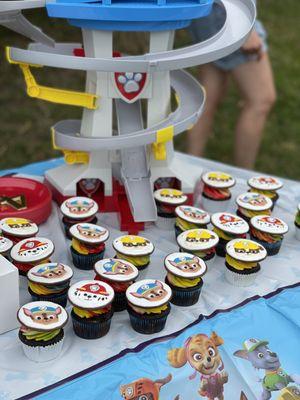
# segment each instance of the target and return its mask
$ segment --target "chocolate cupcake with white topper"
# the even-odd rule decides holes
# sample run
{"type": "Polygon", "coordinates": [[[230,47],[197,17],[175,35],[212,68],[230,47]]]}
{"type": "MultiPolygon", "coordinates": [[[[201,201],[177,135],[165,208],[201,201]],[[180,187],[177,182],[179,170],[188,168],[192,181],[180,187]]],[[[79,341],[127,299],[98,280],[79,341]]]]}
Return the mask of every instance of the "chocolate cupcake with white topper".
{"type": "Polygon", "coordinates": [[[31,360],[37,362],[45,362],[50,361],[58,357],[62,350],[63,345],[64,333],[63,327],[65,326],[68,320],[68,315],[65,309],[56,303],[45,301],[37,301],[26,304],[19,309],[17,317],[21,325],[19,332],[19,338],[22,343],[25,355],[31,360]]]}
{"type": "Polygon", "coordinates": [[[104,227],[89,223],[79,223],[72,226],[69,231],[72,239],[71,246],[70,248],[73,262],[76,267],[83,270],[91,270],[96,262],[102,259],[104,255],[105,251],[105,243],[109,237],[109,231],[104,227]]]}
{"type": "Polygon", "coordinates": [[[73,270],[67,265],[60,263],[48,263],[44,264],[38,265],[30,269],[27,274],[28,282],[28,290],[32,297],[33,301],[51,301],[65,307],[67,303],[67,294],[73,274],[73,270]]]}
{"type": "Polygon", "coordinates": [[[213,231],[219,236],[219,241],[216,247],[216,251],[217,255],[221,257],[225,257],[226,253],[226,246],[228,242],[234,239],[239,238],[245,238],[249,230],[249,226],[247,222],[243,219],[236,215],[225,212],[213,214],[211,218],[211,222],[213,226],[213,231]]]}
{"type": "Polygon", "coordinates": [[[230,189],[234,186],[236,182],[234,178],[230,175],[226,173],[218,171],[210,171],[202,174],[201,180],[203,185],[202,194],[202,203],[204,210],[212,213],[217,212],[226,211],[229,205],[231,197],[231,193],[230,189]]]}
{"type": "Polygon", "coordinates": [[[181,191],[176,189],[168,188],[164,188],[154,191],[154,198],[157,206],[157,210],[158,216],[155,224],[158,228],[166,230],[172,230],[174,227],[176,216],[175,210],[177,206],[184,204],[188,199],[186,195],[181,191]]]}
{"type": "Polygon", "coordinates": [[[112,303],[114,299],[114,290],[110,285],[104,282],[96,280],[83,280],[71,286],[68,292],[68,298],[73,307],[71,314],[75,334],[80,337],[86,339],[96,339],[105,336],[109,331],[113,314],[112,303]]]}
{"type": "Polygon", "coordinates": [[[263,215],[261,216],[257,216],[252,218],[250,222],[251,227],[250,230],[251,238],[265,247],[269,256],[276,255],[279,251],[281,247],[284,236],[288,231],[288,225],[284,221],[277,217],[273,217],[268,215],[263,215]]]}
{"type": "Polygon", "coordinates": [[[159,332],[164,329],[171,308],[169,303],[172,296],[172,291],[169,285],[161,281],[154,279],[146,279],[144,280],[138,281],[133,284],[127,289],[126,294],[128,305],[127,309],[129,314],[132,327],[135,331],[144,334],[153,334],[159,332]]]}
{"type": "Polygon", "coordinates": [[[96,202],[92,199],[87,197],[73,197],[66,200],[61,204],[60,209],[63,215],[62,223],[64,224],[66,236],[70,238],[69,230],[72,225],[83,222],[95,224],[97,223],[97,219],[96,215],[98,211],[98,206],[96,202]]]}
{"type": "Polygon", "coordinates": [[[12,249],[10,254],[14,264],[19,270],[20,275],[24,275],[25,276],[30,269],[37,265],[46,263],[50,262],[50,258],[54,251],[54,246],[53,242],[49,239],[40,237],[31,238],[25,239],[21,241],[14,245],[12,249]]]}
{"type": "Polygon", "coordinates": [[[37,225],[29,220],[24,218],[12,217],[1,219],[0,224],[0,229],[3,235],[11,240],[15,244],[20,241],[27,238],[31,238],[37,235],[39,229],[37,225]]]}
{"type": "Polygon", "coordinates": [[[181,233],[187,230],[202,228],[202,229],[206,229],[208,224],[210,223],[210,215],[205,211],[195,207],[186,205],[176,207],[175,212],[176,215],[175,230],[176,237],[181,233]]]}
{"type": "Polygon", "coordinates": [[[213,259],[216,253],[216,247],[219,241],[219,237],[215,232],[205,229],[196,229],[192,230],[189,230],[182,233],[177,237],[177,242],[179,246],[181,252],[186,252],[191,253],[195,255],[205,261],[213,259]]]}
{"type": "Polygon", "coordinates": [[[150,256],[154,251],[154,246],[152,242],[148,239],[144,237],[140,236],[132,235],[125,235],[115,239],[112,244],[114,249],[116,252],[116,258],[121,259],[127,261],[131,263],[138,268],[139,271],[145,269],[149,265],[150,261],[150,256]]]}
{"type": "Polygon", "coordinates": [[[271,199],[273,203],[273,208],[279,198],[278,191],[280,189],[283,187],[283,183],[278,179],[273,177],[267,176],[253,176],[255,177],[251,177],[248,181],[248,184],[250,188],[250,192],[253,192],[265,195],[271,199]]]}
{"type": "Polygon", "coordinates": [[[263,194],[246,192],[242,194],[237,197],[236,201],[238,208],[237,215],[249,222],[252,217],[259,215],[271,215],[271,210],[273,205],[272,200],[263,194]]]}
{"type": "Polygon", "coordinates": [[[180,252],[182,253],[174,253],[170,254],[165,258],[164,263],[167,274],[165,281],[172,289],[172,296],[171,303],[180,306],[190,306],[195,304],[198,302],[203,284],[202,276],[206,273],[207,269],[205,262],[201,259],[193,254],[180,252]]]}
{"type": "Polygon", "coordinates": [[[131,263],[127,261],[113,258],[108,258],[97,262],[94,267],[96,274],[95,280],[100,280],[107,283],[114,289],[115,295],[114,299],[113,304],[114,311],[122,311],[126,309],[127,304],[126,295],[126,291],[129,286],[133,284],[138,276],[138,269],[131,263]]]}
{"type": "Polygon", "coordinates": [[[254,241],[245,239],[234,239],[227,244],[226,249],[226,254],[225,263],[226,267],[225,272],[225,276],[228,282],[233,285],[243,287],[252,285],[256,279],[261,269],[260,262],[267,257],[267,251],[262,245],[254,241]]]}
{"type": "Polygon", "coordinates": [[[10,253],[11,250],[13,246],[13,242],[9,239],[3,236],[0,236],[0,254],[5,257],[9,259],[10,253]]]}

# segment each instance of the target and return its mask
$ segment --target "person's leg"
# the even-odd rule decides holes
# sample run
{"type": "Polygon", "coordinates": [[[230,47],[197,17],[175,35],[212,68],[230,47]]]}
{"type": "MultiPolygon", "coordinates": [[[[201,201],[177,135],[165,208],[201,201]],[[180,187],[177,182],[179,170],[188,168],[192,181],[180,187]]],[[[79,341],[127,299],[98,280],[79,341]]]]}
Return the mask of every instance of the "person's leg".
{"type": "Polygon", "coordinates": [[[264,53],[259,61],[251,61],[243,64],[236,68],[232,72],[232,76],[240,91],[242,98],[242,109],[236,126],[235,137],[235,161],[238,166],[245,168],[253,169],[261,141],[264,127],[269,113],[276,100],[276,91],[273,78],[272,68],[269,59],[268,54],[264,53]]]}
{"type": "Polygon", "coordinates": [[[204,111],[198,122],[195,125],[188,133],[188,153],[197,156],[202,156],[208,139],[212,131],[215,112],[226,91],[228,74],[212,64],[207,64],[200,67],[199,72],[199,78],[200,82],[205,88],[207,96],[206,103],[204,107],[204,111]]]}

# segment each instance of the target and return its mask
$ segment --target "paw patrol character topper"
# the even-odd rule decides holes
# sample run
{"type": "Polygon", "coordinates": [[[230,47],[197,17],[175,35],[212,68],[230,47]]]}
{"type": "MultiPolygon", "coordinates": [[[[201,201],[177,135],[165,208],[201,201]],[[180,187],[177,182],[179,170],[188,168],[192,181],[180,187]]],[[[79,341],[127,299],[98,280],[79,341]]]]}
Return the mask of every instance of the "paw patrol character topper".
{"type": "Polygon", "coordinates": [[[19,309],[17,316],[20,323],[27,328],[39,331],[50,331],[61,328],[66,324],[68,319],[68,315],[65,309],[59,305],[52,302],[44,301],[37,301],[26,304],[19,309]]]}
{"type": "Polygon", "coordinates": [[[268,210],[272,207],[273,203],[271,199],[266,196],[265,195],[252,192],[248,192],[242,194],[237,197],[236,201],[237,205],[248,210],[259,211],[263,211],[268,210]]]}
{"type": "Polygon", "coordinates": [[[249,226],[247,222],[238,216],[230,213],[222,212],[224,213],[216,213],[212,215],[211,220],[212,224],[217,228],[221,230],[230,234],[234,234],[241,235],[247,233],[249,230],[249,226]]]}
{"type": "Polygon", "coordinates": [[[177,206],[175,210],[176,215],[180,218],[188,222],[198,225],[205,225],[209,224],[210,220],[210,218],[209,214],[205,211],[195,207],[191,206],[177,206]]]}
{"type": "Polygon", "coordinates": [[[79,223],[72,226],[71,225],[70,231],[70,235],[76,239],[80,241],[85,243],[96,244],[104,242],[109,238],[109,231],[105,228],[104,227],[89,223],[79,223]]]}
{"type": "Polygon", "coordinates": [[[230,175],[226,173],[218,171],[210,171],[205,173],[204,173],[201,178],[204,183],[209,186],[217,188],[229,188],[234,186],[236,182],[234,178],[230,175]]]}
{"type": "MultiPolygon", "coordinates": [[[[120,393],[123,399],[124,400],[159,400],[161,388],[172,380],[172,375],[170,374],[164,378],[154,381],[147,378],[142,378],[128,384],[120,385],[120,393]]],[[[176,396],[177,400],[180,398],[176,396]]]]}
{"type": "Polygon", "coordinates": [[[194,279],[195,278],[201,277],[206,273],[207,269],[206,265],[204,261],[198,257],[194,255],[189,253],[178,252],[170,254],[166,257],[164,262],[166,270],[176,276],[181,277],[194,279]]]}
{"type": "Polygon", "coordinates": [[[130,235],[127,235],[116,238],[113,243],[113,248],[118,252],[125,255],[134,256],[139,256],[148,255],[152,254],[154,250],[154,246],[151,241],[141,236],[130,235]]]}
{"type": "Polygon", "coordinates": [[[258,215],[260,216],[256,216],[251,219],[251,225],[256,229],[266,233],[282,235],[287,233],[289,228],[288,227],[288,226],[284,221],[279,218],[266,215],[258,215]]]}
{"type": "Polygon", "coordinates": [[[134,306],[145,308],[159,307],[169,302],[172,295],[172,290],[168,285],[161,281],[153,279],[145,279],[134,283],[128,288],[126,292],[127,300],[134,306]]]}
{"type": "Polygon", "coordinates": [[[0,254],[2,254],[8,252],[13,246],[13,242],[9,239],[5,237],[1,236],[0,237],[0,254]]]}
{"type": "Polygon", "coordinates": [[[47,286],[56,285],[56,284],[68,281],[72,278],[73,274],[72,268],[64,264],[58,263],[46,263],[44,264],[40,264],[30,269],[27,274],[27,277],[29,281],[42,284],[46,284],[47,286]]]}
{"type": "Polygon", "coordinates": [[[60,208],[63,215],[69,218],[72,218],[76,220],[79,220],[91,217],[98,212],[98,205],[94,200],[87,197],[74,197],[66,200],[62,203],[60,208]]]}
{"type": "Polygon", "coordinates": [[[260,244],[256,243],[255,241],[244,239],[235,239],[231,241],[226,245],[226,250],[228,255],[237,260],[247,262],[257,262],[261,261],[267,257],[267,252],[265,248],[260,244]]]}
{"type": "Polygon", "coordinates": [[[40,261],[45,260],[51,256],[54,251],[54,245],[52,241],[46,238],[36,237],[32,238],[24,239],[16,244],[11,251],[11,256],[14,261],[22,263],[34,263],[40,261]]]}
{"type": "Polygon", "coordinates": [[[215,247],[219,241],[219,238],[215,232],[205,229],[192,229],[194,230],[189,230],[181,233],[177,238],[177,242],[180,248],[189,251],[189,250],[193,251],[197,251],[206,250],[215,247]]]}
{"type": "Polygon", "coordinates": [[[276,191],[283,187],[283,183],[278,179],[273,177],[265,176],[256,176],[254,177],[253,177],[248,180],[248,184],[251,188],[260,190],[265,191],[276,191]]]}
{"type": "Polygon", "coordinates": [[[25,238],[35,236],[38,232],[38,226],[34,223],[27,219],[23,218],[18,218],[8,217],[10,218],[5,218],[0,221],[0,229],[6,234],[18,237],[23,237],[25,238]]]}
{"type": "Polygon", "coordinates": [[[176,189],[168,188],[161,188],[163,189],[159,189],[154,192],[154,199],[159,202],[168,204],[172,205],[176,205],[183,204],[187,201],[187,196],[181,191],[176,189]]]}
{"type": "Polygon", "coordinates": [[[68,295],[69,301],[75,306],[83,309],[96,310],[107,306],[113,302],[114,296],[114,291],[112,287],[106,283],[101,281],[93,280],[83,280],[73,285],[69,288],[68,295]]]}
{"type": "Polygon", "coordinates": [[[136,279],[138,275],[138,269],[134,265],[127,261],[122,260],[120,259],[108,258],[99,261],[95,264],[94,269],[97,275],[107,280],[118,282],[128,282],[132,281],[136,279]]]}

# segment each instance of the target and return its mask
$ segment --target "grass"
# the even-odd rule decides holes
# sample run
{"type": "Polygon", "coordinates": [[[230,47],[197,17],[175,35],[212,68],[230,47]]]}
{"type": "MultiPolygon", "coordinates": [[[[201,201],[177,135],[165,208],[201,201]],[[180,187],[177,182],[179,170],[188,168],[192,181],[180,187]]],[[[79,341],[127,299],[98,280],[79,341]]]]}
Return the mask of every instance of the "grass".
{"type": "MultiPolygon", "coordinates": [[[[299,116],[300,98],[300,44],[298,34],[300,2],[293,0],[280,1],[276,0],[258,0],[260,17],[264,22],[269,32],[270,55],[273,64],[278,95],[278,100],[267,125],[260,152],[257,161],[256,168],[267,173],[298,179],[300,178],[300,120],[299,116]]],[[[25,93],[23,78],[19,69],[8,64],[3,56],[0,56],[0,119],[1,123],[0,160],[0,168],[16,167],[28,163],[53,157],[60,156],[59,152],[52,150],[49,131],[49,127],[60,119],[73,118],[81,118],[81,109],[53,104],[28,98],[25,93]]],[[[233,130],[237,114],[238,95],[232,87],[228,96],[218,113],[214,135],[210,140],[206,152],[206,157],[228,163],[232,163],[233,130]]],[[[29,19],[38,25],[58,41],[81,42],[80,31],[68,26],[64,21],[49,19],[43,11],[27,12],[29,19]]],[[[46,69],[37,71],[38,81],[47,85],[77,89],[84,88],[84,74],[73,71],[46,69]]],[[[121,52],[130,48],[131,54],[142,53],[145,49],[143,35],[134,36],[121,34],[115,38],[121,52]]],[[[0,45],[25,46],[27,41],[18,35],[0,28],[0,45]]],[[[181,46],[187,44],[188,38],[183,32],[177,35],[177,45],[181,46]]],[[[186,138],[182,137],[176,141],[176,147],[184,151],[186,138]]]]}

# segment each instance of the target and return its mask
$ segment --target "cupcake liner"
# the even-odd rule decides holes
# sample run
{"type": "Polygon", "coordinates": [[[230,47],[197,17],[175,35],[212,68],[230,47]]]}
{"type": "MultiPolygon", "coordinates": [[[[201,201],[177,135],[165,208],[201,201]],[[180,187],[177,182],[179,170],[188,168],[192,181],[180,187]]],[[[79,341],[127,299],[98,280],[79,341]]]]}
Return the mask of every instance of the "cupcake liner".
{"type": "Polygon", "coordinates": [[[219,212],[226,212],[228,209],[230,204],[231,198],[224,200],[213,200],[208,198],[203,195],[202,196],[201,201],[202,207],[204,210],[211,214],[219,212]]]}
{"type": "Polygon", "coordinates": [[[255,268],[253,272],[241,273],[242,272],[236,270],[234,271],[230,269],[229,269],[226,264],[225,273],[225,277],[228,282],[229,283],[234,286],[240,287],[244,287],[251,286],[255,281],[260,272],[260,266],[259,269],[255,268]]]}
{"type": "Polygon", "coordinates": [[[202,289],[203,283],[202,279],[199,284],[194,287],[186,288],[180,288],[173,285],[169,282],[167,278],[166,278],[164,282],[170,286],[172,290],[172,294],[171,303],[178,306],[191,306],[197,303],[202,289]]]}
{"type": "Polygon", "coordinates": [[[236,214],[237,215],[242,218],[247,222],[249,223],[250,222],[251,218],[248,217],[243,214],[238,210],[240,209],[237,209],[236,214]]]}
{"type": "Polygon", "coordinates": [[[175,224],[174,226],[175,228],[175,237],[177,238],[183,231],[175,224]]]}
{"type": "Polygon", "coordinates": [[[260,244],[264,246],[267,251],[268,256],[278,255],[276,254],[278,254],[281,247],[283,239],[274,243],[270,243],[257,239],[255,236],[251,235],[250,234],[250,238],[260,244]]]}
{"type": "Polygon", "coordinates": [[[226,255],[226,247],[227,243],[229,242],[223,239],[221,237],[216,247],[216,254],[220,257],[225,257],[226,255]]]}
{"type": "Polygon", "coordinates": [[[172,230],[174,226],[176,219],[172,214],[170,217],[164,216],[160,216],[158,215],[156,222],[155,220],[155,225],[158,229],[165,230],[172,230]]]}
{"type": "Polygon", "coordinates": [[[300,241],[300,226],[298,227],[295,223],[295,235],[296,239],[300,241]]]}
{"type": "Polygon", "coordinates": [[[113,315],[113,311],[111,310],[105,314],[99,315],[99,317],[92,318],[86,319],[88,318],[81,318],[75,314],[72,309],[71,315],[73,324],[73,328],[76,335],[81,338],[86,339],[97,339],[102,337],[106,335],[110,328],[111,323],[111,319],[113,315]]]}
{"type": "Polygon", "coordinates": [[[154,314],[146,315],[136,313],[128,304],[127,308],[130,318],[131,325],[134,330],[139,333],[146,334],[152,334],[157,333],[163,330],[165,326],[167,319],[171,309],[171,307],[169,304],[167,309],[160,314],[154,314]]]}
{"type": "Polygon", "coordinates": [[[124,310],[128,307],[127,306],[126,292],[116,292],[115,290],[115,296],[113,302],[113,308],[115,312],[119,312],[124,310]]]}
{"type": "Polygon", "coordinates": [[[71,248],[71,253],[74,266],[82,270],[92,270],[96,262],[103,259],[105,250],[104,249],[101,253],[93,254],[89,254],[87,255],[79,254],[71,245],[70,250],[71,248]]]}
{"type": "Polygon", "coordinates": [[[54,294],[45,295],[41,295],[34,293],[28,286],[28,292],[29,292],[31,296],[33,301],[49,301],[60,305],[65,308],[67,304],[67,296],[68,290],[63,291],[65,292],[54,294]]]}

